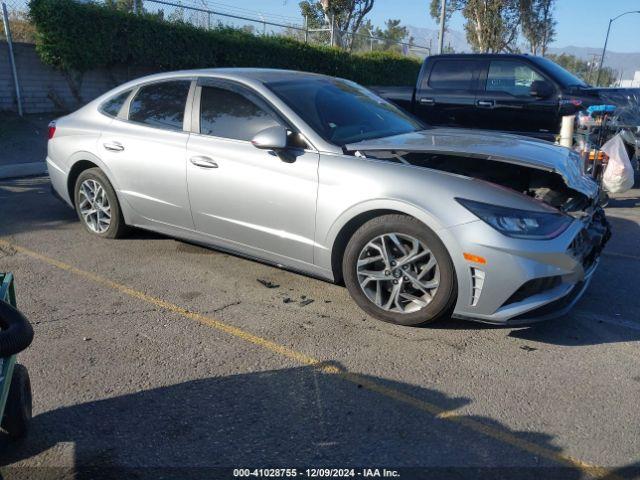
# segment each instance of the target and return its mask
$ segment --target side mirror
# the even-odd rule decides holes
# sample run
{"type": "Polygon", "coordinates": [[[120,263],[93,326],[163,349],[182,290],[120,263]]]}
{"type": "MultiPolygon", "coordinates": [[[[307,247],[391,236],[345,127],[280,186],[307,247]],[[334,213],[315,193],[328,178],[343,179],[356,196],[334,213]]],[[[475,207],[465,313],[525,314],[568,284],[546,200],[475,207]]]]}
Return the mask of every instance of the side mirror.
{"type": "Polygon", "coordinates": [[[259,149],[272,150],[276,151],[285,149],[287,146],[287,132],[284,126],[272,126],[258,132],[251,140],[252,145],[259,149]]]}
{"type": "Polygon", "coordinates": [[[551,84],[544,80],[537,80],[533,81],[530,87],[530,94],[532,97],[543,98],[547,98],[551,96],[554,92],[554,88],[551,84]]]}

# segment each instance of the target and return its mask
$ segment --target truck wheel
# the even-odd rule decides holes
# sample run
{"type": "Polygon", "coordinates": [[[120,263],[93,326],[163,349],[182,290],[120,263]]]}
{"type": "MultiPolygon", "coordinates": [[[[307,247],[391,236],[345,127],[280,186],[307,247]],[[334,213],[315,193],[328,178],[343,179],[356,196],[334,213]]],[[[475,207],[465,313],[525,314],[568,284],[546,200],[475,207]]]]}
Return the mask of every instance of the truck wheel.
{"type": "Polygon", "coordinates": [[[12,438],[20,438],[26,435],[32,415],[32,398],[30,380],[27,368],[20,364],[15,364],[4,413],[1,425],[2,429],[12,438]]]}
{"type": "Polygon", "coordinates": [[[453,263],[444,245],[435,233],[415,218],[406,215],[392,214],[373,218],[357,230],[348,243],[343,260],[343,276],[350,294],[363,310],[374,317],[387,322],[410,326],[419,326],[450,316],[457,294],[457,285],[453,263]]]}

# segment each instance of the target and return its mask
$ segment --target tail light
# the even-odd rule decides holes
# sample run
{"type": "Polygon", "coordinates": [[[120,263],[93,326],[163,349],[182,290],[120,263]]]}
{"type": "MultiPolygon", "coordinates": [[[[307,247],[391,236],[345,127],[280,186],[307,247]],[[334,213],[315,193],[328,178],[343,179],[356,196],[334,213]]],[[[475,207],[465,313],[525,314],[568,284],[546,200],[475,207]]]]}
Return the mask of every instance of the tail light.
{"type": "Polygon", "coordinates": [[[49,140],[53,138],[55,134],[56,129],[56,125],[55,121],[53,121],[48,124],[48,138],[49,140]]]}

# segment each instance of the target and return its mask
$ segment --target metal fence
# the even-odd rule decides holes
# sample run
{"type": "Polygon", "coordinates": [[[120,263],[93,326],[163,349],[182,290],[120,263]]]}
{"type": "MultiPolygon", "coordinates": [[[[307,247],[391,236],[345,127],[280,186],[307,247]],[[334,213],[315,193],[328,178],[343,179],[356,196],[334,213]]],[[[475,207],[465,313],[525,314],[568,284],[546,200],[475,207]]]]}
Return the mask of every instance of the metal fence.
{"type": "MultiPolygon", "coordinates": [[[[309,28],[306,19],[265,13],[224,4],[209,0],[97,0],[97,3],[105,3],[117,8],[140,14],[146,13],[159,15],[168,22],[185,22],[204,29],[212,29],[222,27],[237,28],[256,35],[286,36],[307,43],[338,46],[356,52],[383,50],[392,50],[404,55],[424,57],[430,54],[430,47],[403,41],[394,41],[369,34],[355,34],[337,29],[330,25],[320,28],[309,28]]],[[[14,42],[34,43],[35,39],[35,29],[29,20],[27,0],[4,0],[8,6],[9,24],[14,42]]],[[[4,25],[0,29],[0,40],[5,40],[4,25]]]]}
{"type": "Polygon", "coordinates": [[[27,0],[0,0],[0,3],[5,3],[8,17],[8,25],[6,25],[3,16],[0,14],[0,40],[6,40],[7,26],[9,27],[13,41],[18,42],[33,43],[35,40],[35,28],[31,23],[28,16],[28,9],[27,0]]]}

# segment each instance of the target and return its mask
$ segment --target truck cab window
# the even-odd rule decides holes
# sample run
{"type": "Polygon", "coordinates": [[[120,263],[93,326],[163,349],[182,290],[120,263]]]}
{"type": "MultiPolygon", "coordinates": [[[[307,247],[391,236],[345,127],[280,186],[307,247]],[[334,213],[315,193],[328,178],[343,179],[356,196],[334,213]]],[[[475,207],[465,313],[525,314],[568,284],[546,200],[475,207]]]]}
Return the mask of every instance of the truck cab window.
{"type": "Polygon", "coordinates": [[[476,62],[474,61],[460,60],[457,59],[453,60],[440,60],[436,61],[429,76],[428,83],[428,87],[436,89],[473,90],[473,84],[476,62]]]}
{"type": "Polygon", "coordinates": [[[488,73],[486,85],[486,91],[503,92],[516,96],[529,96],[530,89],[531,85],[534,81],[545,80],[543,77],[526,64],[514,61],[491,61],[488,73]]]}

